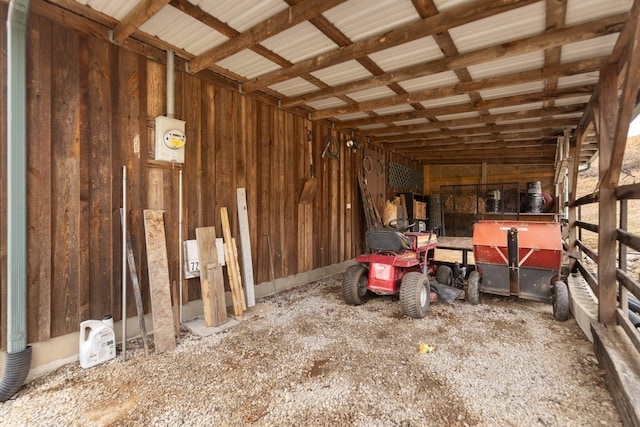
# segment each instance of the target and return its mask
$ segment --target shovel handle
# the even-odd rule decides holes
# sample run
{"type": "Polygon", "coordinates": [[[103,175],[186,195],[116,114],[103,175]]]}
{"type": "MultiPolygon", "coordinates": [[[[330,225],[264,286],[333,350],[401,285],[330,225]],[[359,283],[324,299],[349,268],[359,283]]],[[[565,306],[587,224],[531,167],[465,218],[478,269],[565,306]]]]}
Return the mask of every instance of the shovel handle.
{"type": "Polygon", "coordinates": [[[308,149],[309,157],[310,173],[311,177],[314,177],[313,155],[312,150],[312,142],[311,131],[309,130],[308,129],[307,134],[308,149]]]}

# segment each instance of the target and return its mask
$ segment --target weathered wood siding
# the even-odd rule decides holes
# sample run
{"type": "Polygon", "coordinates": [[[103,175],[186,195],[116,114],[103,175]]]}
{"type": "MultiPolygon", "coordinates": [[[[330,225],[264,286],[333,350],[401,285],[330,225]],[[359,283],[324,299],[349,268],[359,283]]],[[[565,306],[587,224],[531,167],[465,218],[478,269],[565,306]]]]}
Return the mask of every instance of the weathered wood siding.
{"type": "MultiPolygon", "coordinates": [[[[236,187],[246,187],[254,273],[256,284],[271,280],[268,239],[272,246],[275,279],[353,258],[362,251],[363,229],[362,208],[356,177],[362,166],[362,150],[352,154],[344,145],[346,135],[206,79],[187,74],[182,66],[175,73],[175,117],[186,121],[187,146],[184,166],[176,167],[154,161],[154,117],[165,114],[165,65],[150,58],[163,58],[156,51],[153,55],[134,49],[115,46],[97,34],[103,34],[90,24],[65,17],[74,29],[61,24],[62,17],[48,18],[32,14],[28,24],[28,342],[34,342],[77,331],[81,321],[111,313],[117,321],[121,316],[121,235],[119,209],[122,203],[122,167],[127,166],[128,220],[146,312],[150,309],[142,209],[164,209],[171,281],[178,280],[178,202],[180,169],[183,174],[183,238],[195,239],[195,227],[215,225],[220,233],[220,206],[228,207],[233,234],[237,236],[236,187]],[[309,176],[307,129],[312,133],[315,172],[319,185],[312,205],[297,204],[304,182],[309,176]],[[324,136],[330,133],[339,140],[340,160],[322,158],[324,136]]],[[[1,343],[6,344],[6,95],[0,105],[1,245],[1,343]]],[[[6,94],[6,30],[0,30],[0,86],[6,94]]],[[[200,297],[199,281],[185,279],[182,299],[189,302],[200,297]]],[[[393,160],[418,169],[418,164],[390,153],[383,153],[386,161],[393,160]]],[[[134,295],[128,295],[128,316],[135,316],[134,295]]],[[[6,19],[6,4],[0,3],[3,23],[6,19]]]]}

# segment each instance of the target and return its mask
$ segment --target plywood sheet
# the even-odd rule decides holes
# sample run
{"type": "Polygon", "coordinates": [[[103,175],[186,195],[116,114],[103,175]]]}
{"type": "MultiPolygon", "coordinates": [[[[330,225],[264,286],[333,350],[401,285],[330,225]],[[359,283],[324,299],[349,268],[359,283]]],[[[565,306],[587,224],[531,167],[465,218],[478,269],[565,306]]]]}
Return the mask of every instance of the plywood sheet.
{"type": "Polygon", "coordinates": [[[169,272],[164,223],[162,210],[144,210],[145,239],[147,252],[149,281],[155,344],[156,352],[161,353],[176,347],[171,300],[169,272]]]}

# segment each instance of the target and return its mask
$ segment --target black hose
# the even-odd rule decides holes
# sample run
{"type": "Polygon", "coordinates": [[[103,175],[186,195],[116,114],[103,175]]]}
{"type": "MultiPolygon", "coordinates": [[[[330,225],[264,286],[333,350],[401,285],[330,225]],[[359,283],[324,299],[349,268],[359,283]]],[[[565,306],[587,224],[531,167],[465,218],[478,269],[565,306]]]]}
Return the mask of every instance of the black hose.
{"type": "Polygon", "coordinates": [[[27,346],[23,351],[15,353],[6,353],[6,359],[4,375],[0,384],[0,402],[5,402],[18,392],[18,391],[23,385],[30,368],[32,351],[32,346],[27,346]]]}

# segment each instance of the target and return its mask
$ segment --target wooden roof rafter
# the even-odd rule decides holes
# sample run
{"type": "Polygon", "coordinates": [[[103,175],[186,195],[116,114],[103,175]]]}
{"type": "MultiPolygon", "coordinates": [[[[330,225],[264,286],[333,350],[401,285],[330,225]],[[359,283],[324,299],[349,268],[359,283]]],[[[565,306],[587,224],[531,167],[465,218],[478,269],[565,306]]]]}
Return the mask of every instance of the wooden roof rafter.
{"type": "Polygon", "coordinates": [[[316,111],[311,114],[311,119],[319,119],[366,110],[376,109],[416,102],[458,95],[481,89],[504,87],[519,84],[540,81],[551,75],[565,76],[585,73],[597,70],[607,62],[608,57],[600,57],[538,69],[520,72],[458,84],[451,86],[412,92],[406,96],[399,95],[360,103],[354,106],[340,107],[316,111]]]}
{"type": "Polygon", "coordinates": [[[244,49],[252,47],[266,39],[314,17],[347,0],[303,0],[303,1],[287,9],[277,13],[266,20],[255,25],[251,28],[232,38],[226,42],[209,50],[190,61],[190,70],[195,73],[204,69],[214,64],[218,61],[234,54],[244,49]]]}
{"type": "Polygon", "coordinates": [[[113,40],[117,43],[122,43],[144,23],[169,3],[169,0],[142,0],[123,18],[113,30],[113,40]]]}
{"type": "Polygon", "coordinates": [[[537,0],[480,0],[471,6],[463,5],[424,19],[392,30],[384,34],[367,38],[333,51],[327,52],[299,62],[288,68],[274,71],[249,80],[242,85],[245,92],[253,92],[303,73],[310,72],[386,49],[424,37],[445,31],[451,28],[527,5],[535,2],[537,0]]]}

